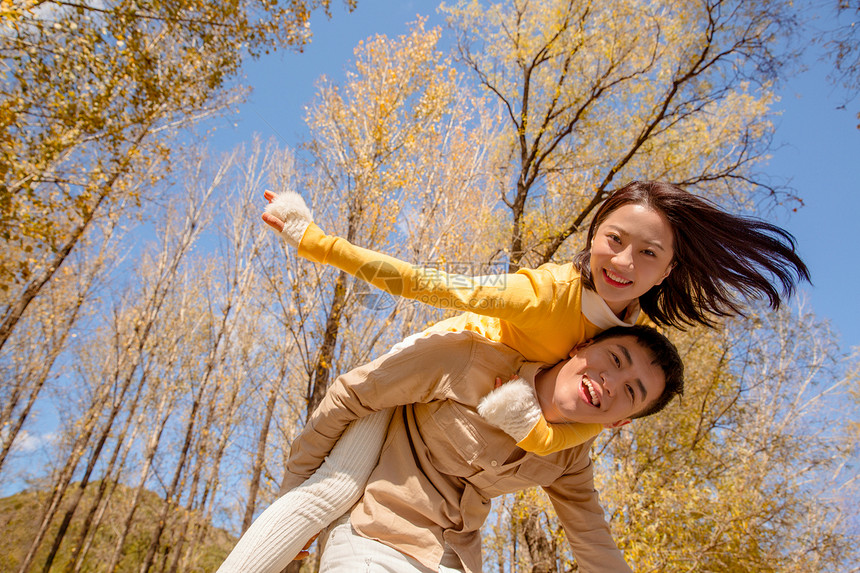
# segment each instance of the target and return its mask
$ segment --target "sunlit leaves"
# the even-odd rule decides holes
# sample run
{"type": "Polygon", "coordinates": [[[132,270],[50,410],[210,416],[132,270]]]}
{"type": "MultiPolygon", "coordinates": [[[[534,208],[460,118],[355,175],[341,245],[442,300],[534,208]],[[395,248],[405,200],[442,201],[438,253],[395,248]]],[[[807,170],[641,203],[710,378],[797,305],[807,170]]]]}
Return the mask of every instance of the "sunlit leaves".
{"type": "Polygon", "coordinates": [[[621,546],[636,570],[685,571],[837,571],[857,557],[847,528],[843,487],[857,492],[842,466],[847,451],[841,441],[842,428],[833,424],[847,387],[832,334],[810,314],[784,312],[733,324],[723,333],[694,332],[675,336],[687,364],[687,382],[685,396],[660,415],[633,422],[634,430],[615,433],[599,450],[600,488],[621,546]]]}
{"type": "MultiPolygon", "coordinates": [[[[485,184],[490,157],[487,151],[496,126],[495,115],[481,116],[485,103],[461,86],[450,61],[438,46],[441,29],[426,30],[420,18],[405,34],[394,39],[378,35],[357,45],[354,62],[338,85],[323,79],[307,116],[312,139],[306,145],[313,167],[303,183],[314,206],[316,220],[329,232],[339,234],[360,245],[428,264],[474,262],[474,255],[487,247],[474,247],[474,240],[485,233],[481,221],[493,188],[485,184]]],[[[318,353],[313,356],[312,396],[320,396],[325,388],[327,372],[345,370],[378,353],[403,336],[421,329],[430,310],[395,301],[383,309],[362,308],[349,279],[315,270],[320,278],[292,288],[303,291],[299,302],[324,300],[328,310],[317,309],[300,327],[306,334],[313,321],[320,325],[313,335],[323,336],[318,353]]]]}
{"type": "Polygon", "coordinates": [[[265,1],[202,2],[195,0],[176,2],[117,0],[97,3],[36,2],[3,4],[0,30],[0,138],[0,244],[8,255],[0,263],[0,283],[3,305],[13,305],[4,317],[0,347],[23,308],[63,260],[107,202],[131,199],[129,209],[141,200],[139,193],[169,173],[174,131],[238,102],[244,93],[235,82],[245,57],[289,45],[299,49],[309,39],[308,17],[311,9],[328,6],[328,0],[298,0],[282,5],[265,1]]]}
{"type": "Polygon", "coordinates": [[[758,192],[757,168],[766,156],[770,133],[771,82],[780,62],[774,51],[778,39],[792,30],[787,5],[752,2],[571,2],[563,0],[488,2],[465,0],[443,8],[458,34],[459,55],[477,82],[498,100],[507,114],[507,135],[498,145],[509,145],[510,168],[501,193],[513,222],[510,245],[514,263],[524,258],[532,265],[558,256],[567,238],[578,233],[605,191],[632,179],[661,179],[690,185],[734,201],[734,208],[758,192]],[[554,214],[550,221],[542,213],[554,214]]]}
{"type": "Polygon", "coordinates": [[[378,36],[360,44],[355,50],[355,69],[348,70],[342,87],[324,83],[320,87],[318,104],[309,109],[308,121],[315,134],[314,150],[329,166],[326,170],[330,177],[337,177],[336,185],[349,188],[347,202],[342,206],[353,213],[354,222],[363,228],[360,233],[386,233],[393,227],[394,219],[386,221],[378,215],[358,216],[366,209],[374,210],[386,205],[388,215],[396,218],[398,198],[404,187],[412,184],[420,167],[414,161],[426,144],[438,134],[442,120],[450,111],[456,94],[455,73],[437,48],[440,30],[425,31],[420,20],[407,35],[394,39],[378,36]]]}

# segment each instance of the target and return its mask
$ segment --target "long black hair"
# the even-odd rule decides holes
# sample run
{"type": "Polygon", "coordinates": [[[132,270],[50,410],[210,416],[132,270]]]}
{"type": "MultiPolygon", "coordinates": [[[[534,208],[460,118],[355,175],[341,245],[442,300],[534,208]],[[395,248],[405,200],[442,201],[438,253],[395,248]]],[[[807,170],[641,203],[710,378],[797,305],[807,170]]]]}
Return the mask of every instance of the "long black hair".
{"type": "Polygon", "coordinates": [[[765,298],[773,309],[779,309],[782,296],[789,297],[800,280],[810,281],[809,271],[796,252],[794,236],[781,228],[758,219],[729,214],[711,202],[670,183],[633,181],[612,193],[599,207],[588,229],[585,248],[574,257],[573,262],[581,273],[584,287],[595,290],[590,267],[591,243],[600,224],[615,210],[626,204],[640,204],[664,215],[673,229],[674,267],[668,277],[639,298],[641,308],[655,323],[680,328],[692,324],[714,325],[714,318],[744,314],[738,296],[747,299],[765,298]]]}

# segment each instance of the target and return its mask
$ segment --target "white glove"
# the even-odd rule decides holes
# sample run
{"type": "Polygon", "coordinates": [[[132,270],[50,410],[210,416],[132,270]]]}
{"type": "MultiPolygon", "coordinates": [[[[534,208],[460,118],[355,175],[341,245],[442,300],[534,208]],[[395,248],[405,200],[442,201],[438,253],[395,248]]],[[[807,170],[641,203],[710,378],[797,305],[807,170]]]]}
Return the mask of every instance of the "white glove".
{"type": "Polygon", "coordinates": [[[311,213],[305,202],[299,194],[292,191],[285,191],[276,195],[274,199],[266,206],[265,212],[276,217],[285,223],[280,235],[291,247],[298,248],[305,231],[313,220],[311,213]]]}
{"type": "Polygon", "coordinates": [[[503,430],[518,443],[524,439],[542,416],[542,412],[533,387],[523,379],[518,377],[498,387],[481,399],[477,407],[478,413],[491,424],[503,430]]]}

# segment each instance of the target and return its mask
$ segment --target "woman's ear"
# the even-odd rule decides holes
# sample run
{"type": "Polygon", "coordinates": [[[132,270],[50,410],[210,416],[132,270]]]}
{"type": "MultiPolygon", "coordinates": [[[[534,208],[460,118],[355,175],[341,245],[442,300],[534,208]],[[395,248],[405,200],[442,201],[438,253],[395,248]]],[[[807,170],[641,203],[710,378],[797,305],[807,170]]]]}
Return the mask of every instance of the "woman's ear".
{"type": "Polygon", "coordinates": [[[661,284],[670,274],[675,267],[676,266],[676,262],[672,261],[674,262],[670,263],[665,272],[659,280],[655,284],[655,286],[661,284]]]}

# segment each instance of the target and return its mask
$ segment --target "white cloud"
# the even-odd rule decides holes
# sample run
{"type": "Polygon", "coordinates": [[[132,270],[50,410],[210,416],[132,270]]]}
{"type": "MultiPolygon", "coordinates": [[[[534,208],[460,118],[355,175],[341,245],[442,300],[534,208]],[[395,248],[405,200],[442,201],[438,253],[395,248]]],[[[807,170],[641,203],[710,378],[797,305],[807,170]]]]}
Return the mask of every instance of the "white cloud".
{"type": "MultiPolygon", "coordinates": [[[[31,453],[38,450],[47,445],[51,445],[55,442],[57,435],[51,432],[40,434],[32,434],[25,430],[23,430],[17,435],[11,451],[21,453],[31,453]]],[[[8,432],[4,429],[2,433],[3,438],[6,438],[8,432]]]]}

